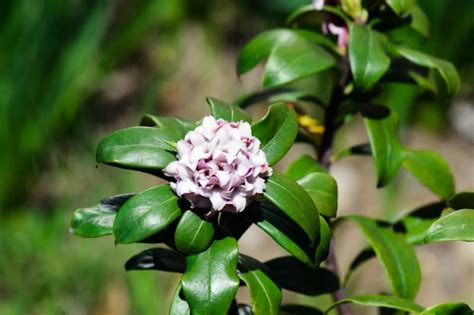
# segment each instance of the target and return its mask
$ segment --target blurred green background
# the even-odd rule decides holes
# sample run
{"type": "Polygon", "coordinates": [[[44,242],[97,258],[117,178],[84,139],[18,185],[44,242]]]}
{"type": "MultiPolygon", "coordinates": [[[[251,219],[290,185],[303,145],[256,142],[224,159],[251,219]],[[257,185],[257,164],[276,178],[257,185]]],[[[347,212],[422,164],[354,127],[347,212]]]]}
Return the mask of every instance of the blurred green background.
{"type": "MultiPolygon", "coordinates": [[[[176,275],[148,272],[124,274],[123,264],[129,256],[139,251],[143,246],[113,246],[113,239],[83,240],[68,234],[68,223],[73,210],[96,202],[107,195],[135,191],[157,184],[157,180],[148,176],[102,166],[97,168],[94,159],[95,146],[102,137],[112,130],[137,123],[143,113],[171,114],[197,120],[207,109],[203,97],[210,95],[230,101],[242,93],[257,88],[253,76],[241,83],[234,75],[235,60],[239,48],[254,35],[268,28],[283,25],[285,17],[291,10],[310,1],[296,0],[226,0],[222,1],[168,0],[3,0],[0,9],[0,314],[165,314],[176,275]]],[[[462,93],[452,103],[427,101],[413,102],[416,91],[400,87],[399,109],[405,125],[423,129],[427,137],[420,140],[435,148],[440,140],[444,145],[443,152],[451,152],[450,142],[468,157],[463,160],[450,159],[471,168],[458,183],[459,188],[473,188],[473,164],[469,157],[473,152],[474,39],[474,2],[470,0],[419,0],[431,21],[431,38],[421,44],[426,51],[453,61],[460,70],[464,82],[462,93]]],[[[402,177],[394,187],[384,190],[382,204],[393,209],[404,182],[402,177]]],[[[466,269],[472,281],[473,261],[471,246],[466,269]]],[[[398,203],[404,208],[418,203],[415,197],[411,203],[398,203]]],[[[454,168],[455,176],[463,175],[463,168],[454,168]]],[[[340,198],[350,198],[343,190],[340,198]]]]}

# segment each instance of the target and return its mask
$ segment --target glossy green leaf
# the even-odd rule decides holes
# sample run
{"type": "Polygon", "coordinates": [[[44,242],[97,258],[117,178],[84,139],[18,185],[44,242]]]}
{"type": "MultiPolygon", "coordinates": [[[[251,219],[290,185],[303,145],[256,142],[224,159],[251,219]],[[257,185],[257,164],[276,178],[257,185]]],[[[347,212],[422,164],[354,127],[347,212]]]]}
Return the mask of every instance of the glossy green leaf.
{"type": "Polygon", "coordinates": [[[159,128],[165,130],[171,130],[177,134],[178,134],[180,139],[183,139],[187,133],[195,128],[196,124],[192,122],[188,121],[175,117],[164,117],[147,114],[141,119],[140,124],[142,126],[154,127],[159,128]]]}
{"type": "Polygon", "coordinates": [[[264,263],[270,269],[272,278],[275,280],[278,285],[287,290],[311,296],[316,296],[337,291],[339,288],[339,279],[333,272],[325,268],[312,268],[305,265],[294,257],[290,256],[286,256],[273,259],[264,263]]]}
{"type": "Polygon", "coordinates": [[[379,226],[376,221],[362,216],[354,215],[343,217],[342,219],[354,221],[358,225],[372,249],[375,251],[376,255],[382,264],[389,280],[394,294],[399,297],[411,299],[415,297],[419,287],[421,279],[420,267],[413,247],[407,243],[403,235],[393,232],[390,228],[379,226]]]}
{"type": "Polygon", "coordinates": [[[436,152],[423,150],[424,151],[405,149],[405,159],[402,165],[419,180],[424,186],[428,187],[431,191],[444,199],[448,199],[453,195],[455,190],[454,185],[454,178],[446,161],[438,154],[436,152]]]}
{"type": "Polygon", "coordinates": [[[397,223],[402,223],[406,232],[404,232],[407,242],[413,245],[418,245],[423,243],[426,233],[432,224],[441,216],[445,206],[445,202],[435,202],[419,208],[400,219],[397,223]]]}
{"type": "Polygon", "coordinates": [[[263,86],[267,88],[285,84],[310,76],[325,70],[335,65],[334,59],[329,53],[319,46],[305,39],[296,39],[290,43],[286,43],[276,46],[271,52],[264,69],[263,78],[263,86]]]}
{"type": "Polygon", "coordinates": [[[425,242],[452,241],[458,240],[463,241],[474,242],[474,209],[461,209],[448,214],[442,217],[433,223],[427,232],[425,238],[425,242]]]}
{"type": "Polygon", "coordinates": [[[249,71],[269,56],[273,48],[282,44],[287,44],[289,45],[295,41],[303,38],[314,43],[323,45],[330,48],[335,49],[335,45],[330,40],[323,36],[314,32],[301,30],[283,29],[274,29],[262,33],[258,35],[246,44],[241,50],[238,58],[236,71],[239,76],[249,71]]]}
{"type": "Polygon", "coordinates": [[[96,158],[97,162],[128,169],[147,170],[160,170],[176,159],[175,154],[171,152],[175,150],[175,143],[180,139],[180,135],[167,130],[148,127],[132,127],[116,131],[110,134],[99,143],[96,153],[96,158]]]}
{"type": "Polygon", "coordinates": [[[404,153],[402,145],[400,144],[397,132],[397,126],[398,122],[396,117],[393,113],[388,117],[382,120],[368,119],[364,119],[365,124],[369,135],[373,157],[375,162],[378,180],[377,181],[377,186],[382,187],[388,184],[393,178],[399,170],[402,164],[404,157],[404,153]]]}
{"type": "Polygon", "coordinates": [[[174,250],[169,249],[165,248],[152,248],[143,251],[135,255],[128,260],[125,265],[125,269],[128,271],[135,270],[157,270],[171,272],[183,273],[186,269],[185,257],[180,253],[174,250]]]}
{"type": "Polygon", "coordinates": [[[173,297],[173,299],[170,306],[169,313],[171,315],[191,315],[191,314],[188,303],[181,297],[182,291],[182,287],[180,283],[177,287],[173,297]]]}
{"type": "Polygon", "coordinates": [[[210,106],[212,115],[216,118],[220,118],[230,122],[236,122],[240,121],[251,122],[251,119],[248,113],[247,113],[242,109],[234,105],[229,104],[223,101],[210,97],[206,99],[210,106]]]}
{"type": "Polygon", "coordinates": [[[335,217],[337,212],[337,201],[338,195],[337,184],[335,180],[331,175],[324,173],[311,173],[302,178],[298,180],[298,184],[306,191],[313,201],[319,213],[327,217],[335,217]]]}
{"type": "Polygon", "coordinates": [[[452,208],[456,210],[465,208],[466,209],[474,209],[474,192],[466,191],[467,192],[462,192],[458,193],[451,198],[448,202],[448,205],[452,208]]]}
{"type": "Polygon", "coordinates": [[[264,196],[274,204],[299,225],[306,233],[313,244],[315,244],[319,238],[319,217],[318,212],[311,198],[301,186],[296,182],[290,178],[280,174],[273,174],[267,181],[264,196]]]}
{"type": "Polygon", "coordinates": [[[309,306],[294,304],[286,304],[281,306],[280,311],[281,309],[281,315],[323,315],[323,312],[315,308],[309,306]]]}
{"type": "Polygon", "coordinates": [[[350,65],[356,86],[366,89],[372,87],[386,72],[390,65],[390,59],[385,52],[382,43],[381,35],[368,27],[363,25],[354,24],[350,24],[350,33],[348,47],[350,65]]]}
{"type": "Polygon", "coordinates": [[[456,69],[453,64],[445,60],[437,58],[416,50],[405,47],[395,47],[395,51],[401,56],[418,65],[436,70],[445,82],[447,89],[449,95],[452,96],[458,93],[460,89],[461,85],[460,77],[456,69]]]}
{"type": "Polygon", "coordinates": [[[423,311],[423,307],[412,302],[412,301],[393,296],[378,295],[372,294],[368,294],[364,295],[354,296],[340,300],[335,303],[327,310],[325,314],[329,314],[329,311],[342,304],[351,303],[367,306],[381,307],[404,311],[411,312],[418,314],[423,311]]]}
{"type": "Polygon", "coordinates": [[[204,220],[192,211],[188,209],[181,217],[176,229],[175,236],[175,242],[177,249],[186,254],[196,254],[206,249],[210,243],[214,235],[214,228],[211,222],[204,220]]]}
{"type": "Polygon", "coordinates": [[[305,154],[301,156],[297,159],[291,162],[288,167],[284,174],[289,177],[295,180],[298,180],[302,178],[311,173],[325,173],[327,172],[315,159],[310,156],[305,154]]]}
{"type": "Polygon", "coordinates": [[[295,140],[298,132],[298,126],[297,117],[295,111],[283,103],[277,103],[269,106],[269,109],[266,115],[258,122],[252,125],[252,134],[261,141],[261,148],[265,153],[269,164],[273,165],[276,163],[288,152],[295,140]]]}
{"type": "Polygon", "coordinates": [[[422,313],[421,311],[420,315],[471,315],[474,313],[468,305],[464,303],[460,302],[454,302],[452,303],[441,304],[425,309],[422,313]]]}
{"type": "Polygon", "coordinates": [[[239,279],[236,272],[238,251],[237,243],[234,238],[229,237],[219,240],[215,240],[207,250],[199,254],[187,257],[187,269],[183,276],[181,281],[185,298],[189,305],[192,314],[226,315],[239,286],[239,279]]]}
{"type": "Polygon", "coordinates": [[[315,255],[315,264],[318,265],[322,263],[327,257],[329,253],[331,238],[331,231],[326,219],[321,216],[320,217],[320,241],[317,247],[315,255]]]}
{"type": "Polygon", "coordinates": [[[122,194],[109,197],[101,200],[99,204],[91,207],[79,209],[74,212],[71,222],[70,232],[78,236],[90,238],[99,237],[112,234],[113,232],[113,225],[118,209],[134,194],[122,194]]]}
{"type": "Polygon", "coordinates": [[[387,4],[393,9],[393,11],[399,15],[402,15],[409,12],[412,8],[414,1],[412,0],[386,0],[387,4]]]}
{"type": "Polygon", "coordinates": [[[314,266],[314,249],[312,248],[310,239],[298,224],[297,224],[283,212],[270,202],[255,202],[245,209],[244,213],[250,220],[271,237],[274,241],[291,254],[302,262],[309,266],[314,266]]]}
{"type": "Polygon", "coordinates": [[[257,261],[248,257],[246,257],[240,261],[239,274],[238,273],[239,278],[243,280],[249,289],[253,307],[252,308],[254,315],[278,315],[282,294],[280,289],[267,274],[262,269],[266,266],[257,261]]]}
{"type": "Polygon", "coordinates": [[[134,196],[124,203],[119,212],[114,223],[113,229],[115,237],[116,243],[121,243],[126,244],[140,241],[158,232],[163,229],[180,216],[182,212],[178,205],[178,199],[171,189],[169,185],[161,185],[144,191],[134,196]]]}

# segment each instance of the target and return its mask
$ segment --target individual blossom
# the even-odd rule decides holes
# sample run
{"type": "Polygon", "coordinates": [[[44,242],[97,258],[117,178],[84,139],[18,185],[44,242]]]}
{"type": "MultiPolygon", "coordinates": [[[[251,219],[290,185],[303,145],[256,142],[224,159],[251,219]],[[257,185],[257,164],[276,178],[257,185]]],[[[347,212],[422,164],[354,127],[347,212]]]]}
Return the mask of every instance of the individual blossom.
{"type": "Polygon", "coordinates": [[[166,176],[173,177],[177,180],[171,183],[171,187],[177,194],[190,202],[192,208],[205,208],[210,209],[209,215],[219,211],[242,212],[256,194],[262,194],[265,189],[265,179],[272,174],[272,170],[269,166],[265,153],[260,149],[260,141],[252,136],[250,124],[246,122],[228,122],[222,119],[216,119],[211,116],[206,116],[202,121],[201,125],[186,134],[185,138],[177,143],[177,160],[170,163],[163,171],[166,176]]]}
{"type": "MultiPolygon", "coordinates": [[[[327,14],[325,20],[322,25],[322,30],[325,35],[329,33],[333,35],[337,36],[337,44],[340,49],[345,50],[348,42],[349,34],[347,26],[344,21],[340,18],[332,14],[327,14]]],[[[322,11],[325,5],[335,5],[340,1],[332,0],[313,0],[313,5],[316,10],[322,11]]]]}

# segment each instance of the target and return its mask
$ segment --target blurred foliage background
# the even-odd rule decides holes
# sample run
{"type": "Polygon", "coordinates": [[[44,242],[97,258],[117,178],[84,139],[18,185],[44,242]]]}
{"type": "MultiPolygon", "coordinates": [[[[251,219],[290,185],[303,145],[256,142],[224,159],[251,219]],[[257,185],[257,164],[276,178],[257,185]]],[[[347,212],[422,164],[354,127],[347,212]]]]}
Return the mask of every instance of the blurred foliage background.
{"type": "MultiPolygon", "coordinates": [[[[235,56],[243,43],[259,32],[269,28],[283,25],[285,17],[291,10],[310,1],[298,0],[228,0],[222,1],[172,0],[3,0],[0,8],[0,215],[0,314],[165,314],[170,296],[168,285],[175,279],[172,275],[145,272],[125,274],[122,266],[128,256],[139,251],[141,246],[114,247],[111,239],[85,240],[72,237],[68,232],[69,217],[74,209],[97,201],[107,195],[138,190],[155,184],[156,180],[147,176],[95,166],[94,151],[99,139],[109,131],[137,123],[142,113],[175,114],[195,120],[208,111],[203,98],[210,95],[231,101],[240,94],[257,88],[255,77],[241,82],[234,75],[235,56]]],[[[465,155],[447,160],[462,163],[453,169],[456,176],[462,176],[457,188],[473,188],[473,171],[474,113],[474,40],[474,2],[470,0],[418,0],[429,17],[431,38],[427,41],[413,40],[428,52],[454,62],[463,77],[463,92],[452,102],[431,100],[410,86],[396,85],[388,98],[392,107],[398,111],[404,125],[426,130],[427,137],[417,140],[434,147],[443,142],[442,153],[454,151],[465,155]]],[[[392,210],[417,204],[416,196],[411,203],[393,202],[402,193],[403,177],[394,187],[383,190],[383,205],[392,210]]],[[[473,251],[469,246],[465,271],[470,273],[465,282],[473,279],[473,251]]],[[[469,304],[474,302],[472,291],[462,295],[469,304]]],[[[342,183],[341,198],[351,198],[343,194],[346,184],[342,183]]],[[[474,289],[468,282],[461,290],[474,289]]],[[[262,242],[254,240],[252,250],[262,242]]]]}

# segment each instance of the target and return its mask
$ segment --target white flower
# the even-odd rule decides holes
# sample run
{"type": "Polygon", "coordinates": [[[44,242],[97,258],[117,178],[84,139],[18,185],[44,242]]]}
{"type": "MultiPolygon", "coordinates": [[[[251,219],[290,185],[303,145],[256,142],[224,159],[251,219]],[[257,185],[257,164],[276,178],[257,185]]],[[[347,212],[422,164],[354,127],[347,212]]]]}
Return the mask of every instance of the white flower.
{"type": "Polygon", "coordinates": [[[178,196],[183,197],[190,202],[192,208],[210,208],[210,214],[217,211],[242,212],[250,202],[254,195],[263,193],[265,186],[265,178],[272,174],[272,170],[269,166],[265,154],[260,148],[260,141],[251,135],[251,128],[248,122],[228,122],[208,115],[203,120],[201,125],[186,134],[185,138],[177,143],[178,160],[170,163],[163,171],[165,175],[176,179],[175,183],[171,182],[171,188],[176,192],[178,196]]]}
{"type": "Polygon", "coordinates": [[[325,2],[325,0],[313,0],[313,5],[316,10],[321,11],[323,9],[325,2]]]}

